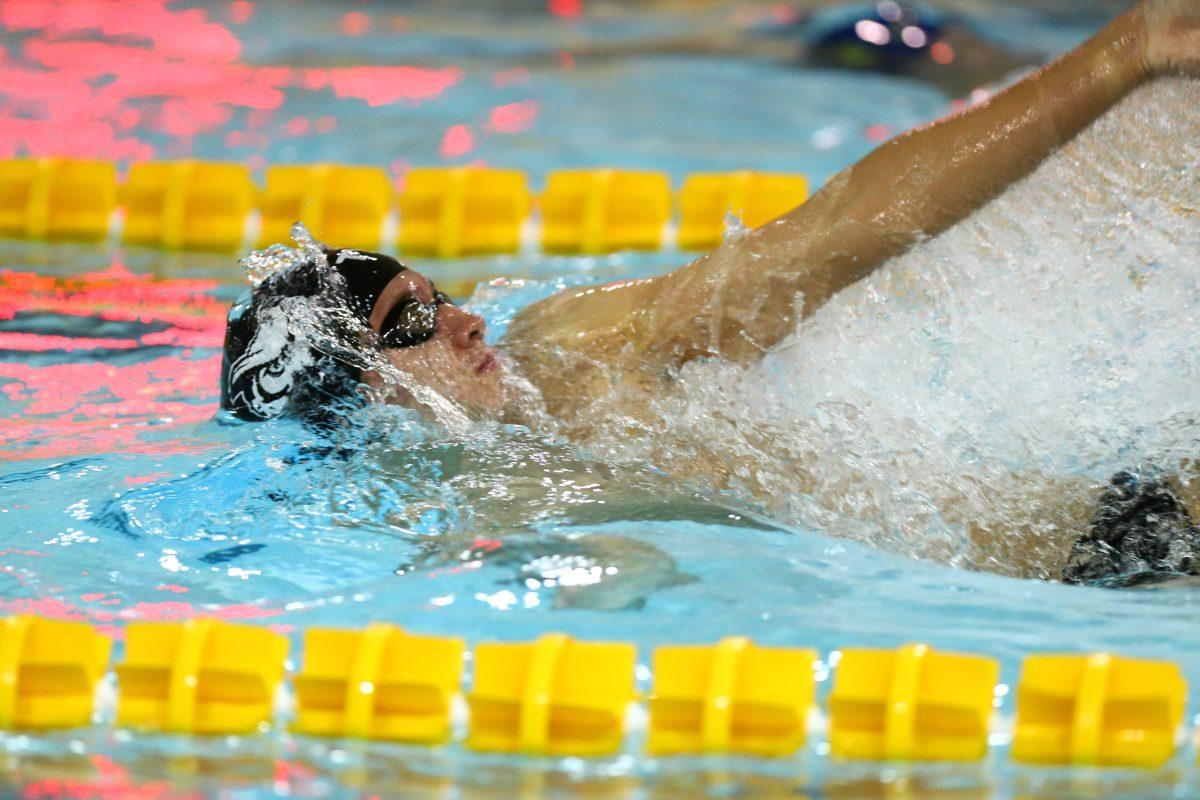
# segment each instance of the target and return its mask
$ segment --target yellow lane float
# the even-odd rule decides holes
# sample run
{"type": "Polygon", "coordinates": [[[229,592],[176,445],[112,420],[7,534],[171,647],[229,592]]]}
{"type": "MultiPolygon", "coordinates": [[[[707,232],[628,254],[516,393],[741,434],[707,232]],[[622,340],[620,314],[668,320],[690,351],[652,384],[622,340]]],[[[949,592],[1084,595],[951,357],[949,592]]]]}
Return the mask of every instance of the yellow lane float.
{"type": "Polygon", "coordinates": [[[317,628],[305,631],[303,671],[294,678],[297,710],[293,730],[310,735],[396,740],[427,744],[444,743],[450,736],[451,700],[457,695],[463,668],[464,644],[461,639],[411,635],[395,625],[376,623],[361,631],[317,628]]]}
{"type": "Polygon", "coordinates": [[[107,237],[111,217],[117,205],[115,165],[105,161],[60,158],[42,158],[0,161],[0,235],[37,240],[101,241],[107,237]]]}
{"type": "Polygon", "coordinates": [[[831,751],[835,756],[854,759],[912,761],[945,760],[961,761],[980,759],[987,753],[989,725],[1000,667],[995,660],[975,655],[937,652],[922,644],[909,644],[895,650],[847,649],[841,652],[829,701],[831,751]]]}
{"type": "Polygon", "coordinates": [[[519,171],[465,166],[449,168],[417,168],[409,172],[404,190],[399,199],[400,225],[398,245],[402,255],[448,258],[461,256],[518,252],[521,241],[521,229],[530,212],[530,194],[524,174],[519,171]]]}
{"type": "Polygon", "coordinates": [[[542,247],[547,253],[581,254],[598,254],[626,250],[652,250],[661,248],[664,230],[671,214],[671,193],[667,175],[662,172],[601,169],[597,170],[562,170],[549,173],[546,190],[541,197],[542,247]]]}
{"type": "Polygon", "coordinates": [[[805,202],[809,192],[808,180],[804,175],[740,171],[728,173],[697,173],[688,175],[679,194],[680,220],[678,238],[680,248],[687,250],[707,250],[720,244],[726,232],[728,215],[733,215],[749,228],[757,228],[805,202]]]}
{"type": "Polygon", "coordinates": [[[283,676],[288,646],[287,639],[263,628],[231,624],[199,617],[182,623],[135,623],[127,626],[124,662],[115,667],[119,683],[117,725],[175,733],[233,734],[254,732],[271,720],[275,693],[283,676]]]}
{"type": "Polygon", "coordinates": [[[28,614],[0,619],[0,729],[61,728],[84,726],[91,722],[96,687],[106,671],[112,641],[84,623],[42,619],[28,614]]]}
{"type": "Polygon", "coordinates": [[[392,203],[393,191],[386,171],[379,167],[320,164],[275,166],[266,170],[266,188],[258,197],[261,219],[258,246],[290,242],[290,230],[295,221],[303,221],[317,240],[338,246],[378,251],[382,243],[384,224],[392,203]]]}
{"type": "Polygon", "coordinates": [[[477,750],[548,755],[601,755],[617,751],[621,747],[626,712],[634,697],[635,646],[624,643],[581,642],[560,634],[549,634],[532,643],[482,643],[474,649],[474,687],[468,698],[471,716],[467,745],[477,750]]]}
{"type": "Polygon", "coordinates": [[[760,647],[743,637],[729,637],[714,646],[673,646],[656,648],[653,659],[654,691],[648,702],[649,712],[647,751],[653,754],[692,753],[742,753],[773,756],[788,755],[804,744],[808,711],[813,707],[815,686],[813,668],[817,652],[805,649],[760,647]]]}
{"type": "Polygon", "coordinates": [[[1155,767],[1167,761],[1174,753],[1176,736],[1183,719],[1186,685],[1177,665],[1168,662],[1125,658],[1103,653],[1087,655],[1038,655],[1026,657],[1016,697],[1016,717],[1012,751],[1013,759],[1025,763],[1155,767]]]}
{"type": "Polygon", "coordinates": [[[241,247],[247,218],[254,205],[256,190],[248,169],[240,164],[182,160],[184,161],[138,163],[133,165],[119,195],[125,210],[123,241],[127,243],[161,247],[170,250],[190,249],[199,250],[234,251],[241,247]]]}

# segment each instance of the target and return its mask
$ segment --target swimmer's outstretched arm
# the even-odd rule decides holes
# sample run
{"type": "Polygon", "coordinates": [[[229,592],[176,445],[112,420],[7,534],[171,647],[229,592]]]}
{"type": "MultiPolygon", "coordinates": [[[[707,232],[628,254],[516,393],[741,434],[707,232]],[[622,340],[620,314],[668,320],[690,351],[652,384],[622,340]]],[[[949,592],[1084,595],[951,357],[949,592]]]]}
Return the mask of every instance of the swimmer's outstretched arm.
{"type": "Polygon", "coordinates": [[[1159,73],[1200,63],[1200,0],[1152,0],[1123,14],[1083,45],[978,106],[897,137],[833,178],[808,202],[730,246],[721,248],[664,278],[663,302],[656,327],[687,357],[712,353],[742,361],[755,359],[795,329],[797,313],[808,316],[841,289],[861,279],[891,257],[960,221],[1033,169],[1056,148],[1073,137],[1137,85],[1159,73]],[[669,310],[685,305],[703,312],[682,315],[669,310]],[[802,292],[802,308],[794,309],[795,293],[802,292]]]}
{"type": "Polygon", "coordinates": [[[833,178],[809,201],[775,221],[665,276],[584,291],[566,292],[534,306],[516,324],[535,336],[534,326],[555,329],[548,337],[565,346],[575,336],[601,360],[618,360],[622,352],[643,360],[644,365],[680,363],[698,356],[717,355],[740,361],[754,360],[794,330],[798,318],[812,313],[841,289],[861,279],[891,257],[963,219],[1028,172],[1137,85],[1162,72],[1197,69],[1200,64],[1200,0],[1149,0],[1119,17],[1082,46],[975,107],[896,137],[833,178]]]}

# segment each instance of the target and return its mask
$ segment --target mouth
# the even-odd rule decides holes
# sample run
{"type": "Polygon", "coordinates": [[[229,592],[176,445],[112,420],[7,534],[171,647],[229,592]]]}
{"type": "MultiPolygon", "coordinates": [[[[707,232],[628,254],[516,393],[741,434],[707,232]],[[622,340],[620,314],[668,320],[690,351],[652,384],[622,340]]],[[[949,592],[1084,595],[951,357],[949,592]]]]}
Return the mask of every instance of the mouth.
{"type": "Polygon", "coordinates": [[[499,364],[493,351],[488,350],[477,364],[474,371],[481,374],[494,371],[498,368],[499,364]]]}

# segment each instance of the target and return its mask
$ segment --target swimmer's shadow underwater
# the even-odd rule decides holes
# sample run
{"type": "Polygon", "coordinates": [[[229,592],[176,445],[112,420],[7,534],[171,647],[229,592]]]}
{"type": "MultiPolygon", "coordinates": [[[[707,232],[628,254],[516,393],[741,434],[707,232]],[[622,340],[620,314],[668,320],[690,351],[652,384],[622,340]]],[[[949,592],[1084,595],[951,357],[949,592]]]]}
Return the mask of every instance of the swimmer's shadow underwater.
{"type": "MultiPolygon", "coordinates": [[[[402,555],[357,568],[353,581],[468,576],[477,590],[481,583],[516,593],[537,591],[552,609],[637,610],[654,595],[697,581],[671,555],[646,539],[654,534],[644,523],[693,523],[730,530],[748,529],[806,535],[749,510],[709,499],[646,467],[593,460],[574,446],[513,427],[463,439],[415,422],[410,413],[375,409],[368,424],[341,428],[308,427],[308,443],[296,445],[292,423],[270,423],[257,429],[264,434],[279,426],[279,440],[269,435],[175,480],[131,489],[102,508],[95,521],[134,540],[156,535],[172,542],[182,563],[204,570],[251,566],[272,577],[304,581],[273,544],[294,547],[298,514],[327,545],[368,546],[374,536],[398,546],[402,555]]],[[[1200,583],[1200,532],[1182,498],[1200,493],[1200,485],[1182,484],[1149,467],[1118,473],[1096,500],[1090,526],[1078,535],[1060,578],[1068,583],[1111,588],[1180,586],[1200,583]]]]}
{"type": "MultiPolygon", "coordinates": [[[[366,425],[349,424],[339,430],[307,426],[308,444],[293,444],[295,426],[285,421],[257,427],[264,436],[180,478],[131,489],[104,505],[95,521],[133,540],[156,537],[167,540],[181,563],[203,572],[248,567],[299,585],[313,581],[312,564],[302,568],[279,548],[313,547],[314,556],[328,565],[333,545],[349,558],[374,540],[401,557],[378,556],[368,565],[357,564],[353,581],[400,580],[465,574],[503,590],[528,591],[534,583],[553,608],[638,609],[652,594],[697,581],[660,548],[644,540],[648,524],[692,523],[729,529],[784,530],[751,511],[709,500],[648,468],[594,461],[572,446],[511,427],[496,436],[463,440],[412,421],[409,413],[377,408],[366,425]],[[306,532],[295,526],[303,518],[306,532]]],[[[305,588],[328,592],[335,576],[305,588]]]]}

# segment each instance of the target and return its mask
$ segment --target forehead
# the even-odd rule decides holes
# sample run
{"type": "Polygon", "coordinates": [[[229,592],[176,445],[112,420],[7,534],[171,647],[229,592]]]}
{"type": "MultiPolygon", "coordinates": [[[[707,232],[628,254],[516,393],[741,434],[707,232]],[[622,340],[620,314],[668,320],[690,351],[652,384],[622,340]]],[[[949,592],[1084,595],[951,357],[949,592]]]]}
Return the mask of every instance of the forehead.
{"type": "Polygon", "coordinates": [[[422,299],[427,292],[431,294],[434,289],[434,284],[427,276],[413,269],[406,269],[393,277],[385,287],[380,296],[380,301],[386,299],[394,299],[398,297],[416,295],[422,299]]]}
{"type": "Polygon", "coordinates": [[[412,297],[423,303],[433,302],[435,290],[431,281],[425,276],[415,270],[407,269],[394,276],[384,288],[377,299],[373,311],[368,320],[370,326],[377,331],[388,313],[400,303],[412,297]]]}

